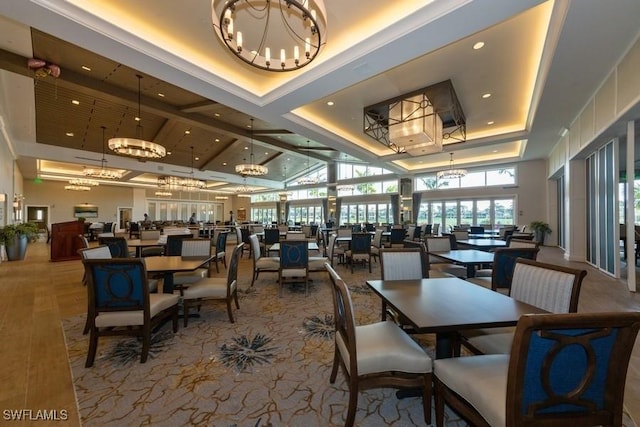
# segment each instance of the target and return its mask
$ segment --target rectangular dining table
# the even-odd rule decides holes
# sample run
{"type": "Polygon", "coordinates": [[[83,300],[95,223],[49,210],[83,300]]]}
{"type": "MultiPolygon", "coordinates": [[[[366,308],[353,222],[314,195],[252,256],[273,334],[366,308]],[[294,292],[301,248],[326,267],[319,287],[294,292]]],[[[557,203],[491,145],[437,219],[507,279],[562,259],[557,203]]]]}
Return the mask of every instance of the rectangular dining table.
{"type": "Polygon", "coordinates": [[[474,249],[465,249],[463,250],[435,251],[429,251],[429,254],[450,262],[466,266],[467,270],[467,278],[475,277],[476,266],[484,264],[492,264],[494,255],[490,252],[474,249]]]}
{"type": "MultiPolygon", "coordinates": [[[[307,243],[307,247],[309,251],[313,250],[318,251],[319,249],[317,242],[313,241],[308,241],[307,243]]],[[[274,243],[274,244],[270,246],[269,251],[274,251],[279,252],[280,248],[280,243],[274,243]]]]}
{"type": "Polygon", "coordinates": [[[465,247],[466,248],[471,248],[485,251],[494,249],[507,247],[507,243],[505,240],[492,238],[471,238],[465,239],[457,240],[457,244],[465,247]]]}
{"type": "Polygon", "coordinates": [[[174,289],[173,274],[177,272],[185,272],[194,271],[211,261],[214,255],[207,257],[159,256],[152,256],[143,258],[145,262],[147,273],[154,273],[163,274],[163,293],[173,293],[174,289]]]}
{"type": "Polygon", "coordinates": [[[453,353],[452,345],[457,334],[462,330],[511,326],[515,325],[520,317],[525,314],[536,314],[545,313],[544,310],[458,278],[435,278],[431,279],[401,280],[369,280],[365,283],[383,300],[383,318],[387,304],[409,321],[418,333],[436,333],[436,358],[444,358],[451,357],[453,353]]]}

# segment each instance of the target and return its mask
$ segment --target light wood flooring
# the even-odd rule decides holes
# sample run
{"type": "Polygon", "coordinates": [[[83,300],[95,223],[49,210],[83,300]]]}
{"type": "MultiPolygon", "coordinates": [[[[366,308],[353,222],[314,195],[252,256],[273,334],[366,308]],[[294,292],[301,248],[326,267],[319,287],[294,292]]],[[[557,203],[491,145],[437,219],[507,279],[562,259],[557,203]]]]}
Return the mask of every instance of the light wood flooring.
{"type": "MultiPolygon", "coordinates": [[[[27,257],[24,261],[4,262],[0,263],[0,333],[0,424],[5,424],[5,410],[29,409],[34,411],[41,410],[67,410],[68,418],[66,423],[35,421],[10,423],[16,426],[38,425],[80,425],[60,319],[86,312],[86,289],[81,285],[82,270],[81,261],[49,262],[49,246],[44,243],[29,244],[27,257]]],[[[588,270],[580,298],[579,312],[640,310],[640,295],[628,291],[624,283],[613,279],[582,263],[571,263],[564,261],[562,251],[556,248],[543,247],[538,260],[559,264],[577,266],[588,270]]],[[[635,420],[640,420],[640,345],[637,341],[629,368],[624,405],[635,420]]],[[[246,284],[250,280],[252,267],[251,261],[244,257],[239,268],[240,282],[246,284]]],[[[374,265],[373,276],[379,276],[379,266],[374,265]]]]}

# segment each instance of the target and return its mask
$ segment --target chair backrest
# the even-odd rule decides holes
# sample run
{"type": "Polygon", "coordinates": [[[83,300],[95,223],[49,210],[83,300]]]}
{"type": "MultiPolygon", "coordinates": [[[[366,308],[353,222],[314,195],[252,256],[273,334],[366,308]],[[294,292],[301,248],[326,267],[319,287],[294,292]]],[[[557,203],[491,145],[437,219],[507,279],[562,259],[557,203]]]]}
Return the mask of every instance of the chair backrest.
{"type": "Polygon", "coordinates": [[[282,225],[278,225],[278,227],[277,227],[280,232],[287,232],[288,230],[288,225],[286,225],[280,224],[282,225]]]}
{"type": "Polygon", "coordinates": [[[440,223],[435,223],[437,224],[433,224],[432,231],[431,235],[437,236],[439,233],[440,223]]]}
{"type": "Polygon", "coordinates": [[[113,258],[124,258],[129,257],[129,252],[127,243],[125,237],[99,237],[98,240],[100,245],[107,245],[111,252],[113,258]]]}
{"type": "Polygon", "coordinates": [[[103,232],[108,233],[113,232],[113,223],[111,222],[105,222],[107,223],[103,223],[103,232]]]}
{"type": "Polygon", "coordinates": [[[82,244],[82,248],[88,248],[89,246],[89,242],[86,236],[82,234],[79,234],[78,237],[80,240],[82,244]]]}
{"type": "Polygon", "coordinates": [[[241,256],[243,249],[244,243],[241,242],[234,247],[227,271],[227,297],[229,297],[232,290],[233,282],[236,282],[237,286],[237,280],[239,260],[241,256]]]}
{"type": "Polygon", "coordinates": [[[452,232],[452,235],[455,236],[456,240],[468,240],[469,238],[469,231],[467,230],[456,230],[452,232]]]}
{"type": "Polygon", "coordinates": [[[149,302],[149,290],[145,265],[143,260],[138,258],[118,258],[116,259],[83,259],[83,263],[87,266],[91,279],[89,283],[89,302],[95,316],[99,317],[100,313],[130,311],[139,312],[134,315],[129,314],[124,320],[128,321],[123,325],[141,325],[148,322],[150,317],[149,302]]]}
{"type": "Polygon", "coordinates": [[[349,237],[351,236],[353,232],[351,228],[339,228],[337,231],[337,236],[340,237],[349,237]]]}
{"type": "Polygon", "coordinates": [[[405,230],[402,228],[392,228],[390,232],[390,242],[392,245],[395,244],[402,244],[402,243],[405,238],[405,230]]]}
{"type": "Polygon", "coordinates": [[[334,253],[336,243],[337,235],[338,234],[332,233],[329,238],[329,241],[326,248],[328,258],[331,264],[332,266],[333,264],[334,253]]]}
{"type": "Polygon", "coordinates": [[[264,229],[264,240],[265,244],[270,245],[279,242],[280,236],[280,230],[276,228],[272,228],[268,229],[264,229]]]}
{"type": "Polygon", "coordinates": [[[227,237],[228,233],[227,233],[222,232],[218,234],[218,237],[216,243],[216,255],[219,255],[225,253],[227,237]]]}
{"type": "Polygon", "coordinates": [[[522,258],[536,260],[539,248],[535,247],[524,247],[520,248],[516,247],[510,247],[506,248],[498,248],[494,250],[494,257],[492,265],[492,275],[491,286],[492,290],[505,289],[510,289],[512,281],[515,264],[518,258],[522,258]]]}
{"type": "Polygon", "coordinates": [[[237,243],[243,242],[242,241],[242,234],[241,227],[236,227],[235,229],[236,239],[237,243]]]}
{"type": "Polygon", "coordinates": [[[513,275],[510,296],[516,299],[554,313],[577,312],[578,300],[582,281],[587,274],[586,270],[580,270],[520,258],[516,260],[513,275]]]}
{"type": "Polygon", "coordinates": [[[381,275],[381,280],[406,280],[428,278],[428,271],[425,251],[418,247],[407,247],[403,248],[382,248],[380,251],[381,275]]]}
{"type": "Polygon", "coordinates": [[[382,229],[376,229],[374,233],[374,236],[372,241],[372,245],[377,248],[381,248],[382,246],[382,234],[384,230],[382,229]]]}
{"type": "Polygon", "coordinates": [[[140,230],[139,235],[140,239],[143,240],[159,240],[160,238],[160,231],[158,230],[140,230]]]}
{"type": "Polygon", "coordinates": [[[470,226],[469,231],[472,234],[484,234],[485,230],[483,226],[470,226]]]}
{"type": "Polygon", "coordinates": [[[358,372],[356,346],[356,326],[350,293],[345,283],[332,267],[328,264],[324,264],[329,274],[332,283],[335,327],[335,347],[347,367],[350,378],[357,378],[358,372]]]}
{"type": "Polygon", "coordinates": [[[507,246],[513,248],[539,248],[539,242],[532,240],[533,236],[531,236],[531,239],[527,238],[528,239],[515,238],[512,236],[507,239],[507,246]]]}
{"type": "Polygon", "coordinates": [[[172,235],[166,235],[166,245],[165,254],[168,256],[178,256],[182,255],[182,244],[183,240],[188,239],[192,239],[192,234],[176,234],[172,235]]]}
{"type": "Polygon", "coordinates": [[[81,256],[82,259],[109,259],[113,258],[111,252],[111,251],[107,245],[100,246],[80,249],[78,252],[81,256]]]}
{"type": "Polygon", "coordinates": [[[307,239],[311,237],[311,225],[302,225],[301,230],[303,234],[307,239]]]}
{"type": "Polygon", "coordinates": [[[292,232],[290,231],[286,233],[286,240],[306,240],[306,239],[305,235],[301,232],[292,232]]]}
{"type": "MultiPolygon", "coordinates": [[[[261,255],[260,245],[259,240],[257,235],[253,234],[252,233],[249,237],[249,242],[251,249],[251,253],[253,254],[254,264],[260,259],[261,255]]],[[[265,230],[265,234],[267,230],[265,230]]]]}
{"type": "Polygon", "coordinates": [[[421,235],[424,237],[432,234],[433,227],[432,224],[423,224],[422,226],[421,235]]]}
{"type": "Polygon", "coordinates": [[[188,257],[200,257],[207,256],[207,257],[211,255],[211,245],[209,239],[195,239],[192,238],[188,239],[183,239],[182,241],[181,256],[188,257]]]}
{"type": "Polygon", "coordinates": [[[306,240],[286,240],[280,243],[280,269],[308,269],[308,248],[306,240]]]}
{"type": "Polygon", "coordinates": [[[352,235],[351,246],[351,250],[352,254],[367,254],[371,252],[371,240],[372,236],[367,232],[354,232],[352,235]]]}
{"type": "Polygon", "coordinates": [[[625,381],[631,354],[640,326],[640,312],[619,312],[615,313],[579,313],[522,316],[517,324],[508,369],[506,397],[506,426],[544,425],[622,425],[623,403],[625,381]]]}
{"type": "Polygon", "coordinates": [[[407,228],[407,236],[409,239],[413,239],[417,228],[419,229],[419,227],[414,226],[416,225],[412,225],[407,228]]]}

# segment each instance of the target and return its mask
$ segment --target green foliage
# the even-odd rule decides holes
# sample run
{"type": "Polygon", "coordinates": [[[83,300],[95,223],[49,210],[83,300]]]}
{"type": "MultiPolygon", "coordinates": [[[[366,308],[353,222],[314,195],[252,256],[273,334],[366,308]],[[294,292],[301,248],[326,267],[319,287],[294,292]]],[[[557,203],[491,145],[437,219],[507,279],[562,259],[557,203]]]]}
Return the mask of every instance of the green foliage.
{"type": "Polygon", "coordinates": [[[11,241],[15,238],[16,235],[21,236],[27,236],[29,241],[35,241],[38,235],[38,228],[36,224],[27,222],[27,223],[8,224],[0,229],[0,244],[6,244],[6,242],[11,241]]]}
{"type": "Polygon", "coordinates": [[[551,229],[548,223],[541,221],[532,221],[529,226],[531,230],[535,233],[538,232],[546,234],[547,233],[551,233],[551,229]]]}

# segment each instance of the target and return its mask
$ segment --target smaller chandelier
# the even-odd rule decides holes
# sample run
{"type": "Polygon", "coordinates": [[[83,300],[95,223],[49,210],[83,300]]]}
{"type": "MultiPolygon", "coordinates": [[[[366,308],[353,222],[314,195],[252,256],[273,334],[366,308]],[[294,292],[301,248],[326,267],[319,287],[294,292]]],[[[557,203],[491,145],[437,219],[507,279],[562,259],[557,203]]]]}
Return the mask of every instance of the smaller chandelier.
{"type": "Polygon", "coordinates": [[[468,170],[462,169],[458,169],[454,168],[453,157],[453,153],[450,153],[450,164],[449,169],[437,172],[437,179],[457,179],[466,176],[468,170]]]}
{"type": "Polygon", "coordinates": [[[67,185],[63,188],[65,188],[65,190],[76,191],[90,191],[92,187],[79,185],[74,185],[70,184],[72,185],[67,185]]]}
{"type": "Polygon", "coordinates": [[[172,176],[161,176],[157,178],[157,186],[161,189],[165,189],[178,190],[180,187],[180,180],[178,177],[172,176]]]}
{"type": "Polygon", "coordinates": [[[156,159],[166,157],[166,149],[161,145],[143,139],[143,128],[141,124],[142,120],[141,115],[141,92],[140,87],[141,75],[135,75],[138,79],[138,114],[136,118],[137,122],[135,138],[119,137],[109,139],[108,145],[111,150],[118,154],[133,157],[145,159],[156,159]]]}
{"type": "Polygon", "coordinates": [[[157,196],[165,197],[169,197],[172,196],[172,193],[168,191],[156,191],[155,194],[157,196]]]}
{"type": "Polygon", "coordinates": [[[228,196],[215,196],[215,199],[218,200],[228,200],[228,196]]]}
{"type": "Polygon", "coordinates": [[[326,12],[323,0],[212,0],[212,23],[219,39],[233,54],[246,63],[261,70],[280,72],[296,70],[307,65],[315,59],[324,43],[326,35],[326,12]]]}
{"type": "Polygon", "coordinates": [[[206,183],[203,181],[193,178],[184,178],[180,180],[180,186],[186,190],[187,191],[198,191],[203,189],[206,187],[206,183]]]}
{"type": "Polygon", "coordinates": [[[71,185],[82,186],[88,186],[90,187],[99,185],[99,182],[95,180],[92,179],[76,178],[74,179],[69,180],[69,184],[71,185]]]}
{"type": "Polygon", "coordinates": [[[83,175],[89,178],[102,179],[117,180],[121,179],[123,175],[120,171],[108,169],[105,166],[106,162],[105,155],[105,133],[106,127],[101,125],[102,133],[102,153],[101,166],[100,168],[84,167],[83,170],[83,175]]]}
{"type": "Polygon", "coordinates": [[[237,173],[244,177],[249,176],[265,176],[268,172],[268,168],[260,164],[256,164],[254,160],[253,145],[253,130],[254,128],[253,123],[254,119],[251,117],[250,132],[250,162],[246,164],[246,158],[244,159],[244,163],[236,165],[235,168],[236,173],[237,173]]]}
{"type": "Polygon", "coordinates": [[[354,189],[355,188],[353,184],[341,184],[343,185],[339,185],[335,188],[339,191],[346,192],[352,192],[354,189]]]}
{"type": "Polygon", "coordinates": [[[306,176],[308,177],[303,177],[297,180],[297,184],[302,185],[311,185],[316,184],[319,182],[318,178],[314,177],[306,176]]]}

